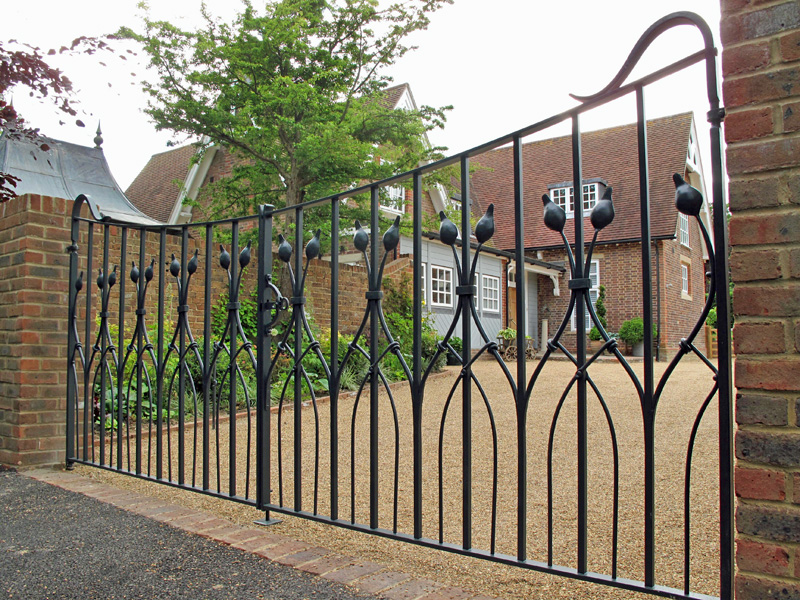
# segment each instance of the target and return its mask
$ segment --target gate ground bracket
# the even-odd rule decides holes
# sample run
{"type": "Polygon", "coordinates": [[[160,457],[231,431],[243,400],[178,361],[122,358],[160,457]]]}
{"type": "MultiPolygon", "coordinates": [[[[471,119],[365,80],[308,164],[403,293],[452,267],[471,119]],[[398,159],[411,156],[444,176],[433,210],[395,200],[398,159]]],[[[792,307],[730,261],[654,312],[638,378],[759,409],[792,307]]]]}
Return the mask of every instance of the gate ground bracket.
{"type": "Polygon", "coordinates": [[[254,521],[254,524],[258,525],[265,526],[275,525],[283,521],[279,519],[269,518],[265,518],[259,519],[254,521]]]}

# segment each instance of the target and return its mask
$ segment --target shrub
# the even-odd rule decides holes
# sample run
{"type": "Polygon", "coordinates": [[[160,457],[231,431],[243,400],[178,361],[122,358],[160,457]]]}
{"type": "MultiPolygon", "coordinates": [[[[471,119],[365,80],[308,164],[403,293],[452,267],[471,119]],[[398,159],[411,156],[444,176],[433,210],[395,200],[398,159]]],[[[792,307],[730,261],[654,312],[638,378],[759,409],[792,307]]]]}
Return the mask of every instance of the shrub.
{"type": "MultiPolygon", "coordinates": [[[[635,317],[623,323],[619,331],[619,338],[631,345],[641,342],[644,338],[644,323],[642,317],[635,317]]],[[[653,337],[656,337],[657,333],[657,329],[655,324],[653,324],[653,337]]]]}

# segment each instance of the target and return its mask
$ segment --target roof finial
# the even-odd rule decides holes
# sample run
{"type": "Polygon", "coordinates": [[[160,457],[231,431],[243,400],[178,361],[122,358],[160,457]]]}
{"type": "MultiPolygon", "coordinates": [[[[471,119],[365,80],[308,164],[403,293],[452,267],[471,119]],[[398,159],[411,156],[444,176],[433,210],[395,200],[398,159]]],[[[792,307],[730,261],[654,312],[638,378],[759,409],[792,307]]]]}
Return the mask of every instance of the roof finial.
{"type": "Polygon", "coordinates": [[[98,127],[96,133],[97,134],[94,139],[95,147],[100,148],[103,143],[104,139],[103,141],[102,133],[100,125],[100,121],[98,121],[98,127]]]}

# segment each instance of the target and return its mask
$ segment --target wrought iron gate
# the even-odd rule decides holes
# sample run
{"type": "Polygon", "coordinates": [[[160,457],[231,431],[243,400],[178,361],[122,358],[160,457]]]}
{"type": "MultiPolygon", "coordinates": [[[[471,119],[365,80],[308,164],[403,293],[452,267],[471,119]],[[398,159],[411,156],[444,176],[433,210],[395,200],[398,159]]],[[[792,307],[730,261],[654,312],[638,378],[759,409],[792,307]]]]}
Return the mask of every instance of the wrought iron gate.
{"type": "MultiPolygon", "coordinates": [[[[594,96],[576,97],[581,105],[461,154],[373,184],[287,208],[263,205],[257,215],[214,222],[152,227],[81,217],[85,196],[75,202],[70,253],[67,463],[84,463],[248,504],[270,513],[284,513],[493,561],[673,598],[708,598],[690,588],[691,467],[701,420],[715,398],[718,406],[719,474],[719,519],[720,597],[732,598],[732,453],[730,329],[720,326],[717,365],[708,360],[694,344],[715,301],[720,323],[729,323],[726,215],[721,164],[720,124],[724,114],[717,95],[715,50],[709,27],[694,13],[674,13],[648,28],[611,84],[594,96]],[[545,197],[544,223],[561,236],[569,267],[569,307],[533,369],[521,359],[510,370],[487,334],[476,309],[475,267],[496,229],[491,211],[471,226],[470,158],[504,145],[512,144],[515,249],[508,259],[520,267],[525,261],[524,228],[540,215],[527,213],[523,202],[523,167],[522,139],[566,121],[572,124],[572,181],[583,182],[580,116],[626,94],[636,99],[641,237],[641,285],[645,351],[642,375],[637,374],[597,318],[589,294],[589,270],[599,233],[615,218],[610,196],[600,201],[590,217],[594,232],[587,246],[582,201],[575,202],[575,238],[570,242],[564,233],[565,212],[545,197]],[[702,196],[676,177],[677,210],[698,223],[709,258],[710,280],[706,305],[660,378],[654,374],[649,176],[644,91],[647,86],[699,62],[705,62],[711,143],[714,246],[699,213],[702,196]],[[657,583],[656,414],[665,386],[682,359],[692,353],[708,367],[708,389],[685,441],[682,588],[657,583]],[[620,491],[619,454],[613,407],[591,375],[602,352],[612,353],[629,377],[641,410],[643,466],[643,569],[638,579],[619,576],[618,560],[620,491]],[[423,361],[422,204],[428,174],[450,166],[460,174],[460,227],[444,216],[438,239],[452,250],[456,272],[456,317],[430,359],[423,361]],[[400,244],[400,218],[385,224],[380,208],[382,189],[405,184],[412,194],[413,353],[404,355],[383,313],[384,269],[400,244]],[[596,399],[610,436],[612,473],[610,568],[605,572],[590,571],[591,518],[589,409],[596,399]],[[554,437],[563,406],[575,400],[576,484],[573,567],[557,565],[553,530],[564,527],[554,509],[554,437]],[[704,48],[631,83],[624,83],[644,51],[661,33],[677,25],[693,25],[702,35],[704,48]],[[363,317],[352,338],[340,336],[340,305],[353,294],[340,284],[341,238],[351,236],[367,281],[363,317]],[[547,423],[532,422],[528,414],[540,376],[554,354],[562,354],[575,368],[547,423]],[[308,319],[308,272],[318,261],[325,238],[333,241],[327,261],[330,337],[320,341],[308,319]],[[502,371],[517,420],[505,441],[492,413],[500,391],[485,389],[475,372],[477,359],[488,357],[502,371]],[[486,418],[481,434],[488,436],[492,456],[485,461],[491,490],[475,509],[474,420],[486,418]],[[461,365],[447,399],[425,396],[435,361],[448,354],[461,365]],[[541,423],[549,430],[545,481],[531,479],[529,438],[541,423]],[[591,354],[581,334],[572,353],[561,339],[574,312],[578,331],[586,331],[586,312],[602,336],[602,348],[591,354]],[[343,202],[367,194],[370,202],[370,229],[339,223],[343,202]],[[515,447],[516,469],[507,489],[500,487],[498,442],[515,447]],[[330,229],[304,239],[304,221],[316,211],[330,218],[330,229]],[[433,430],[433,459],[426,450],[427,405],[436,400],[440,416],[433,430]],[[534,556],[528,550],[531,530],[546,531],[546,553],[534,556]],[[406,376],[401,388],[389,385],[384,369],[388,360],[406,376]],[[497,528],[514,530],[509,552],[498,551],[497,528]],[[399,484],[400,464],[410,461],[411,496],[399,484]],[[400,394],[410,404],[411,432],[397,414],[400,394]],[[529,504],[533,488],[544,484],[548,501],[540,507],[529,504]],[[293,221],[294,241],[275,235],[288,214],[293,221]],[[344,395],[343,378],[358,372],[355,397],[344,395]],[[514,510],[498,512],[498,494],[510,493],[514,510]],[[443,474],[455,461],[457,486],[449,488],[443,474]],[[452,343],[459,322],[463,351],[456,352],[452,343]],[[252,259],[257,263],[256,285],[247,283],[252,259]],[[317,403],[322,389],[330,396],[326,404],[317,403]],[[462,243],[471,231],[478,244],[462,243]],[[388,467],[381,465],[381,453],[389,453],[388,467]],[[286,274],[282,287],[273,275],[286,274]],[[477,530],[483,547],[472,542],[477,530]],[[454,426],[461,436],[445,435],[454,426]]],[[[517,287],[516,323],[525,331],[525,287],[517,287]]],[[[526,338],[517,336],[517,356],[526,356],[526,338]]]]}

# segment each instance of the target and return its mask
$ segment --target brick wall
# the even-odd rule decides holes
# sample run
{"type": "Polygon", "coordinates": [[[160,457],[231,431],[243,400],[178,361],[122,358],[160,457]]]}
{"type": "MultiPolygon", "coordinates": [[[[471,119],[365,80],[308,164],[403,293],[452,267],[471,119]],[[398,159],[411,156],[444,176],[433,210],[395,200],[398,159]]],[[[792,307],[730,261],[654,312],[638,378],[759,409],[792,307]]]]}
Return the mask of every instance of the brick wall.
{"type": "Polygon", "coordinates": [[[68,259],[65,249],[69,242],[66,215],[72,204],[63,200],[31,195],[0,204],[0,463],[15,466],[29,466],[62,462],[65,455],[65,419],[68,259]]]}
{"type": "MultiPolygon", "coordinates": [[[[658,296],[657,275],[661,277],[660,294],[661,313],[660,326],[661,358],[672,357],[677,350],[680,339],[688,335],[702,311],[705,300],[705,281],[700,234],[694,225],[690,229],[690,249],[673,240],[657,241],[658,250],[653,249],[651,270],[653,279],[653,318],[657,319],[658,296]],[[682,258],[688,259],[690,266],[690,299],[682,296],[680,266],[682,258]]],[[[599,282],[606,287],[606,301],[608,328],[611,332],[618,332],[624,321],[642,315],[641,246],[637,244],[611,244],[597,247],[592,257],[599,262],[599,282]]],[[[553,296],[553,283],[549,278],[539,277],[539,296],[540,318],[545,318],[545,306],[549,311],[549,326],[552,337],[568,307],[569,297],[568,280],[570,274],[564,273],[559,284],[561,296],[553,296]]],[[[543,260],[556,262],[567,260],[564,252],[552,250],[544,253],[543,260]]],[[[567,347],[573,350],[576,346],[575,332],[568,326],[562,339],[567,347]]],[[[701,350],[705,349],[703,338],[699,336],[696,342],[701,350]]]]}
{"type": "Polygon", "coordinates": [[[730,209],[731,273],[734,284],[734,335],[737,431],[736,435],[737,555],[736,598],[743,599],[800,598],[800,373],[800,167],[800,10],[800,3],[794,1],[722,0],[723,96],[727,114],[725,126],[730,209]]]}

